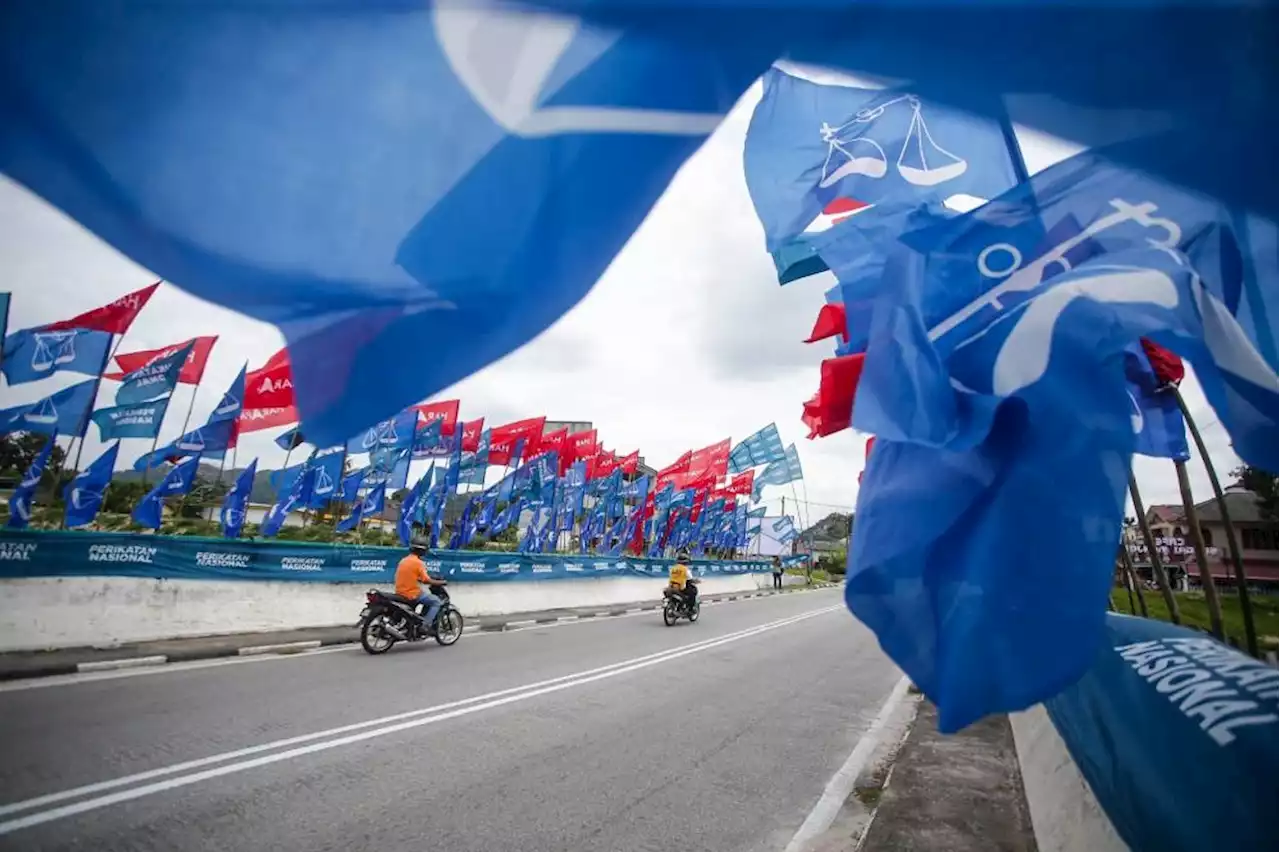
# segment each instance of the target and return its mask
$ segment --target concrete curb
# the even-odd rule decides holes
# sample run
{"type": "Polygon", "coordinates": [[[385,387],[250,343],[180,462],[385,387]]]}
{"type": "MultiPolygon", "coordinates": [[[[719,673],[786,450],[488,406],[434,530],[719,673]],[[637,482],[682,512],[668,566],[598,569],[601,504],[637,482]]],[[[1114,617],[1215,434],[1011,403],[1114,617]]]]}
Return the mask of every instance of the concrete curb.
{"type": "MultiPolygon", "coordinates": [[[[292,642],[245,646],[230,643],[216,646],[180,650],[164,655],[152,655],[76,663],[54,663],[17,670],[0,670],[0,682],[136,668],[241,656],[261,656],[302,653],[324,647],[358,644],[359,636],[352,634],[292,642]]],[[[464,625],[463,633],[482,632],[501,632],[557,623],[567,623],[636,614],[660,609],[662,604],[646,604],[637,607],[613,608],[585,614],[529,619],[519,619],[503,622],[464,625]]],[[[771,590],[752,593],[731,595],[706,602],[710,604],[774,596],[780,593],[771,590]]],[[[781,594],[818,590],[838,585],[830,582],[808,586],[784,588],[781,594]]]]}

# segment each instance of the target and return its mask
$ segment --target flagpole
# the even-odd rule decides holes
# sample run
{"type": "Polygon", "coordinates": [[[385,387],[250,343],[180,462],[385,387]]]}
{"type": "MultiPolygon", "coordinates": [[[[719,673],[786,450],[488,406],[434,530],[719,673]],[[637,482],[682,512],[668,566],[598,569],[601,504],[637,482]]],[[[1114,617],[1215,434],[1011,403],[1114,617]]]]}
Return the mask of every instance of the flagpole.
{"type": "Polygon", "coordinates": [[[1129,470],[1129,491],[1134,506],[1138,524],[1149,556],[1153,574],[1169,612],[1171,622],[1177,625],[1181,625],[1181,616],[1177,601],[1173,595],[1171,587],[1158,553],[1150,527],[1145,514],[1145,510],[1132,469],[1129,470]]]}
{"type": "Polygon", "coordinates": [[[1174,462],[1184,510],[1184,516],[1192,543],[1210,620],[1211,633],[1221,641],[1225,641],[1225,634],[1223,628],[1221,606],[1212,575],[1209,568],[1202,531],[1199,524],[1185,462],[1176,459],[1174,462]]]}

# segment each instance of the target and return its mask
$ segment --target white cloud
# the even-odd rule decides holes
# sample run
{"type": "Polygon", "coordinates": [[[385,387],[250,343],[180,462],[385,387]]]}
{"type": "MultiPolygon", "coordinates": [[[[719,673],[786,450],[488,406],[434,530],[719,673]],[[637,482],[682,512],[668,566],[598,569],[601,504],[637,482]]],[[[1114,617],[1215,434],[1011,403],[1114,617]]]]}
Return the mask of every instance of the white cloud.
{"type": "MultiPolygon", "coordinates": [[[[555,420],[593,420],[607,446],[623,453],[639,448],[649,464],[662,467],[683,452],[728,437],[741,438],[768,422],[777,422],[785,442],[797,442],[807,479],[796,495],[813,502],[801,522],[853,507],[865,440],[848,432],[810,443],[800,421],[801,403],[816,390],[819,362],[830,354],[829,346],[802,344],[831,279],[822,275],[779,288],[747,193],[741,165],[742,145],[751,110],[760,96],[757,83],[703,148],[682,168],[669,189],[587,298],[536,340],[438,396],[461,398],[464,419],[486,416],[490,424],[544,414],[555,420]]],[[[25,190],[0,178],[0,269],[14,297],[9,327],[15,329],[65,318],[152,282],[154,278],[25,190]]],[[[154,348],[200,334],[221,335],[191,411],[190,425],[201,424],[243,363],[262,364],[283,342],[274,328],[207,303],[168,285],[161,287],[124,340],[121,351],[154,348]]],[[[1170,463],[1139,458],[1135,468],[1147,503],[1178,502],[1176,481],[1170,463]]],[[[1203,424],[1221,476],[1238,463],[1193,378],[1185,390],[1203,424]]],[[[1021,133],[1029,166],[1037,171],[1073,152],[1062,142],[1021,133]]],[[[0,390],[0,406],[6,407],[40,397],[83,378],[66,374],[44,382],[0,390]]],[[[278,467],[285,455],[270,441],[275,433],[258,433],[242,440],[239,464],[261,455],[260,467],[278,467]]],[[[179,388],[160,441],[180,435],[192,390],[179,388]]],[[[1193,461],[1192,478],[1198,499],[1210,496],[1203,470],[1193,461]]],[[[122,462],[149,450],[148,441],[132,440],[122,447],[122,462]]],[[[765,492],[775,510],[784,495],[790,508],[796,499],[789,486],[765,492]]],[[[85,462],[103,449],[92,427],[85,462]]],[[[106,383],[98,404],[108,404],[115,385],[106,383]]]]}

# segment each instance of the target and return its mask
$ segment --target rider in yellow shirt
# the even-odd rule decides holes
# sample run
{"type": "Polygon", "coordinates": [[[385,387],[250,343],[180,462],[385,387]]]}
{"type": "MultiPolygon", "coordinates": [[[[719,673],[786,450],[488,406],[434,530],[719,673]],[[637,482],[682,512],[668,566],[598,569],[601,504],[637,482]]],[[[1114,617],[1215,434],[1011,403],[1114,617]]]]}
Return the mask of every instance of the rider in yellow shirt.
{"type": "Polygon", "coordinates": [[[689,607],[693,606],[697,596],[697,588],[695,583],[691,582],[691,572],[687,564],[689,557],[687,549],[681,548],[677,553],[675,562],[669,570],[669,585],[681,593],[689,607]]]}

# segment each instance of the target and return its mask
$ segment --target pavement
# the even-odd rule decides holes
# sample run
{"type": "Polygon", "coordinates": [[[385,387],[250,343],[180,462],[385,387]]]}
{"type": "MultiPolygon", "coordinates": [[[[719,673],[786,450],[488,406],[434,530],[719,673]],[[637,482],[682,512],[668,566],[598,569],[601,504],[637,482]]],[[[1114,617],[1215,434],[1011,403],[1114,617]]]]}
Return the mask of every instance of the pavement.
{"type": "MultiPolygon", "coordinates": [[[[98,648],[91,647],[0,653],[0,681],[159,665],[235,656],[300,652],[322,647],[355,643],[360,640],[354,624],[290,630],[234,634],[130,643],[98,648]]],[[[472,616],[466,618],[465,631],[502,631],[558,622],[621,616],[660,608],[662,602],[651,600],[610,607],[568,608],[527,612],[496,616],[472,616]]],[[[790,586],[781,592],[763,591],[704,595],[703,602],[730,601],[803,591],[804,587],[790,586]]],[[[811,588],[826,588],[837,584],[821,583],[811,588]]]]}

